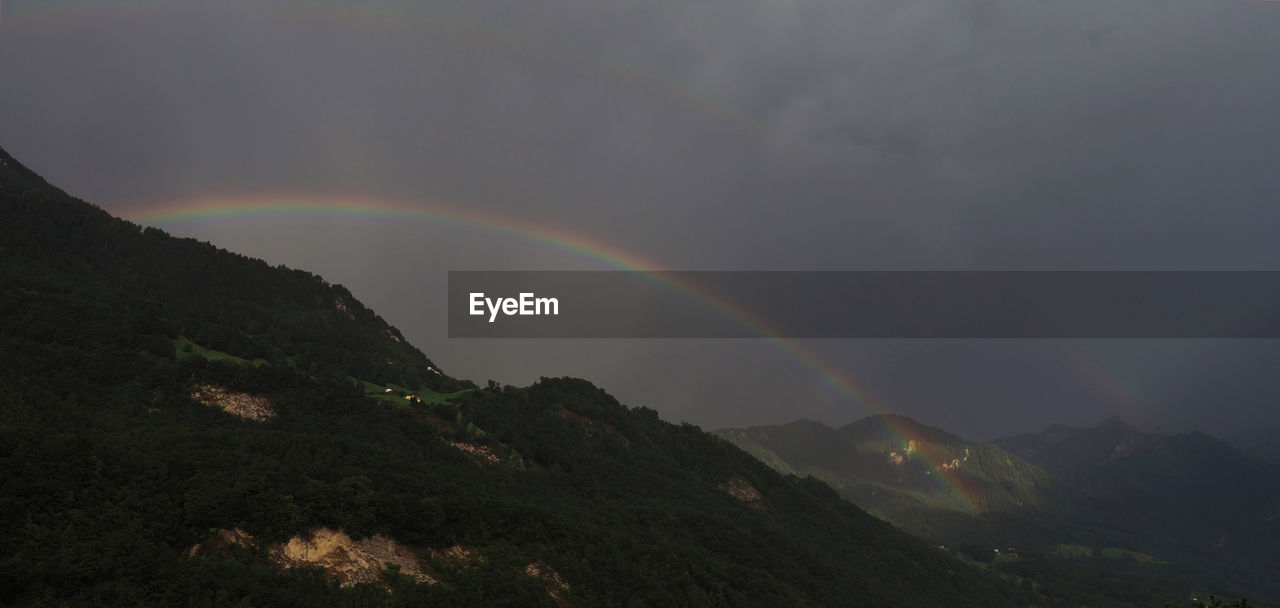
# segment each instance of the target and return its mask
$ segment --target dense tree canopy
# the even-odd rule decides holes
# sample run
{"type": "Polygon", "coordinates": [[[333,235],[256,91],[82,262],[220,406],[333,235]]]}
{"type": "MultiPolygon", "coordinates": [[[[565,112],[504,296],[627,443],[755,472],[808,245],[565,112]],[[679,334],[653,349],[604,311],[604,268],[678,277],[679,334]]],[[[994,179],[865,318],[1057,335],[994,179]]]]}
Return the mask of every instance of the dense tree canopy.
{"type": "MultiPolygon", "coordinates": [[[[51,187],[0,151],[0,202],[5,220],[0,242],[0,604],[76,606],[170,604],[197,606],[281,605],[602,606],[966,606],[1079,604],[1081,579],[1064,576],[1057,589],[1034,586],[908,536],[847,503],[821,482],[780,475],[733,446],[690,425],[664,423],[653,410],[625,407],[586,380],[545,379],[525,389],[493,385],[483,390],[428,369],[431,362],[345,289],[302,271],[285,269],[120,221],[51,187]],[[266,544],[320,527],[341,528],[354,537],[384,534],[427,556],[450,546],[472,547],[482,558],[463,563],[431,562],[438,584],[417,583],[392,569],[382,585],[341,587],[315,569],[277,570],[260,544],[192,556],[189,549],[222,529],[240,528],[266,544]],[[242,419],[192,398],[205,385],[267,398],[277,415],[264,421],[242,419]],[[419,403],[370,395],[368,386],[394,386],[448,397],[419,403]],[[524,566],[546,563],[569,587],[555,598],[524,566]]],[[[1100,595],[1094,605],[1132,605],[1100,595]]]]}

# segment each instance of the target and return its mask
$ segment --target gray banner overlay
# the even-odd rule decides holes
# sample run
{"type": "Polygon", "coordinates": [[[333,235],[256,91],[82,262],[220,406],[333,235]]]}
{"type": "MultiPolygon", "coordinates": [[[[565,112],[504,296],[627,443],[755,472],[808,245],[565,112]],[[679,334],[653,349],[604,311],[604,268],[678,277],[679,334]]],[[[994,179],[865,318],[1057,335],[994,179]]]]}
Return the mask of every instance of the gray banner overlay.
{"type": "Polygon", "coordinates": [[[451,271],[448,278],[448,321],[450,338],[746,338],[771,337],[812,338],[1280,338],[1280,272],[1266,271],[1013,271],[667,271],[646,273],[601,271],[451,271]]]}

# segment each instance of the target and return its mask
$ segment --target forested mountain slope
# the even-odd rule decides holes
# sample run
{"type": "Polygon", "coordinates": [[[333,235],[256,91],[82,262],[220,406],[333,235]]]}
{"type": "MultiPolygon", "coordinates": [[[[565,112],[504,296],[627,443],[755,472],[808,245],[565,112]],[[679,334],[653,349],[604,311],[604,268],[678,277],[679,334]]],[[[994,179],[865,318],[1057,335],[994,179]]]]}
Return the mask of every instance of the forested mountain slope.
{"type": "Polygon", "coordinates": [[[1055,425],[1046,430],[985,443],[972,442],[901,416],[885,415],[866,418],[837,429],[804,419],[781,425],[715,431],[775,469],[788,474],[810,475],[831,485],[842,497],[901,528],[933,542],[952,546],[959,552],[1003,570],[1044,584],[1052,580],[1078,589],[1103,572],[1133,574],[1127,585],[1139,590],[1151,576],[1174,578],[1197,587],[1267,599],[1280,598],[1280,552],[1280,465],[1241,453],[1224,443],[1198,433],[1169,436],[1143,433],[1115,418],[1093,428],[1076,429],[1055,425]]]}
{"type": "Polygon", "coordinates": [[[813,476],[826,482],[851,501],[899,527],[939,542],[993,542],[988,525],[978,518],[987,513],[1053,513],[1057,480],[1044,470],[989,443],[970,442],[900,415],[871,416],[835,430],[813,421],[797,421],[783,425],[721,430],[714,432],[782,471],[813,476]]]}
{"type": "Polygon", "coordinates": [[[1127,537],[1132,548],[1201,570],[1212,580],[1273,599],[1280,598],[1280,467],[1280,463],[1243,452],[1222,441],[1200,433],[1164,434],[1143,432],[1117,418],[1091,428],[1076,428],[1054,425],[1042,431],[996,440],[1002,447],[1054,473],[1068,485],[1079,517],[1119,537],[1127,537]]]}
{"type": "Polygon", "coordinates": [[[0,605],[92,606],[112,605],[771,606],[992,606],[1044,603],[1075,591],[1024,588],[891,527],[842,500],[823,483],[780,475],[740,450],[694,427],[663,422],[653,410],[627,408],[583,379],[547,379],[527,388],[475,386],[449,377],[344,289],[303,271],[275,266],[122,221],[59,191],[0,151],[0,605]]]}

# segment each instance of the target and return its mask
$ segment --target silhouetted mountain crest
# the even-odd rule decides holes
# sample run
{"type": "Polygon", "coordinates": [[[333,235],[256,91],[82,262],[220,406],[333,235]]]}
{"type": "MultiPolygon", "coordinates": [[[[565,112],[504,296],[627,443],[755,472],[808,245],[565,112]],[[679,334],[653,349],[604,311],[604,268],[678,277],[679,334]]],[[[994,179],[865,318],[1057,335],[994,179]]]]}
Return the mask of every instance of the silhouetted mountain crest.
{"type": "Polygon", "coordinates": [[[35,185],[47,185],[46,181],[10,155],[7,151],[0,147],[0,169],[9,172],[13,175],[22,178],[26,181],[31,182],[35,185]]]}
{"type": "Polygon", "coordinates": [[[915,440],[941,445],[957,445],[965,443],[963,439],[946,431],[926,425],[908,416],[897,414],[880,414],[861,419],[839,429],[841,433],[856,439],[867,440],[874,438],[890,441],[915,440]]]}
{"type": "Polygon", "coordinates": [[[830,484],[843,496],[876,515],[927,538],[949,543],[987,538],[989,526],[975,517],[981,513],[1040,512],[1049,507],[1054,480],[1049,474],[991,444],[971,442],[903,415],[886,414],[864,418],[834,431],[816,423],[799,421],[778,426],[720,430],[719,434],[779,471],[814,476],[830,484]]]}
{"type": "MultiPolygon", "coordinates": [[[[288,269],[125,222],[48,185],[4,154],[0,159],[0,428],[0,562],[0,605],[141,605],[203,603],[211,605],[832,606],[855,602],[879,606],[993,606],[1048,602],[1043,594],[1017,588],[864,513],[816,480],[783,477],[743,452],[693,426],[664,423],[654,410],[626,407],[586,380],[544,378],[530,387],[477,387],[438,372],[424,354],[345,289],[304,271],[288,269]],[[356,587],[340,587],[343,564],[365,561],[356,587]]],[[[839,433],[807,422],[784,430],[805,442],[839,433]]]]}
{"type": "MultiPolygon", "coordinates": [[[[723,430],[721,434],[779,470],[818,477],[867,510],[921,536],[943,543],[985,543],[1057,551],[1060,546],[1104,548],[1116,556],[1128,551],[1178,564],[1170,568],[1198,568],[1198,575],[1222,584],[1249,586],[1268,594],[1280,593],[1280,587],[1256,586],[1280,565],[1268,546],[1280,536],[1280,467],[1245,454],[1202,432],[1177,435],[1142,431],[1118,416],[1086,428],[1049,424],[1044,430],[977,444],[898,414],[864,418],[839,429],[846,451],[833,454],[830,445],[818,451],[812,442],[786,443],[780,427],[756,427],[749,436],[723,430]]],[[[808,422],[805,428],[825,428],[808,422]]]]}
{"type": "MultiPolygon", "coordinates": [[[[128,303],[117,314],[129,314],[129,322],[172,340],[185,339],[201,347],[246,360],[285,362],[324,374],[349,375],[376,383],[451,392],[462,387],[381,318],[344,288],[305,271],[272,266],[263,261],[236,254],[193,239],[175,238],[156,228],[145,228],[115,217],[100,208],[70,196],[30,172],[5,153],[0,171],[0,195],[6,225],[0,232],[0,249],[10,259],[23,260],[22,280],[58,280],[98,299],[120,299],[128,303]]],[[[38,293],[54,288],[44,285],[38,293]]]]}

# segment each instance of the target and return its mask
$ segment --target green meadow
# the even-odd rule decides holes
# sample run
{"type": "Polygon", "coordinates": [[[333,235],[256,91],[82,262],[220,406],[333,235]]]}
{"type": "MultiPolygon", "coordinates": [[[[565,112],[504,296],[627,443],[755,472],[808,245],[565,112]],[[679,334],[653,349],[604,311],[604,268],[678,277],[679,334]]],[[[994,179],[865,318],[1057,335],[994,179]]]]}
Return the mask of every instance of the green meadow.
{"type": "Polygon", "coordinates": [[[255,366],[267,365],[269,363],[264,359],[255,359],[251,361],[222,351],[209,349],[195,343],[182,335],[172,341],[175,346],[177,359],[181,360],[193,355],[198,355],[209,361],[227,361],[239,364],[251,364],[255,366]]]}
{"type": "Polygon", "coordinates": [[[405,396],[416,392],[421,399],[422,403],[432,404],[437,403],[446,403],[475,389],[465,389],[448,393],[440,393],[425,387],[417,391],[401,385],[395,384],[380,385],[369,381],[362,381],[365,395],[379,400],[398,405],[407,402],[405,396]],[[391,392],[386,391],[391,388],[391,392]]]}

